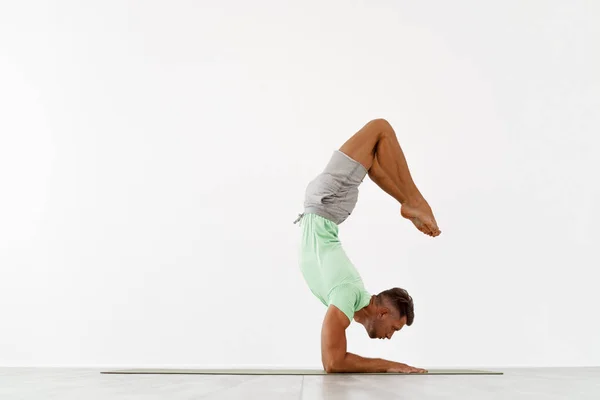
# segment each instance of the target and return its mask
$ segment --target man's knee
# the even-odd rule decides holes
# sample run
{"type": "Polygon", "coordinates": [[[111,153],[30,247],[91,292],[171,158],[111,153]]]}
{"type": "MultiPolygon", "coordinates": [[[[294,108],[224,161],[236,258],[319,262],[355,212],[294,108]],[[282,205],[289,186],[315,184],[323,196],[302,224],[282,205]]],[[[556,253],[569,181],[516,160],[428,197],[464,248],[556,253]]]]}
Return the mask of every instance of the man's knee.
{"type": "Polygon", "coordinates": [[[370,123],[381,127],[390,126],[389,122],[385,119],[383,118],[376,118],[372,120],[371,119],[370,123]]]}
{"type": "Polygon", "coordinates": [[[388,133],[393,131],[391,125],[386,119],[382,118],[377,118],[372,120],[367,124],[370,126],[376,131],[381,134],[382,133],[388,133]]]}

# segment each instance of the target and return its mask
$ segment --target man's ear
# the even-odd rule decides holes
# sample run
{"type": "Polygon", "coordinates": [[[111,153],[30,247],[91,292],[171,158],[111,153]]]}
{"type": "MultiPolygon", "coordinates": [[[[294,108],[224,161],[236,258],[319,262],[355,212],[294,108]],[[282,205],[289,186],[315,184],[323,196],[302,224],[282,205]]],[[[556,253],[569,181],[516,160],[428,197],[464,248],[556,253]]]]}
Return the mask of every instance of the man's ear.
{"type": "Polygon", "coordinates": [[[386,307],[380,307],[378,310],[378,315],[381,319],[382,318],[390,313],[390,310],[386,307]]]}

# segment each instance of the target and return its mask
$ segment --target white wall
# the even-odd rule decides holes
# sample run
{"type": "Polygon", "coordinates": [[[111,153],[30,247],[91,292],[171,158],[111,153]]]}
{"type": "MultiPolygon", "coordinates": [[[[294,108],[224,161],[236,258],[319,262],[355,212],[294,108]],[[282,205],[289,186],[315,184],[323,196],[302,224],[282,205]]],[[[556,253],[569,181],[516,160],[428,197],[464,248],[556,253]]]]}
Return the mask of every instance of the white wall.
{"type": "Polygon", "coordinates": [[[435,240],[422,235],[398,215],[398,204],[366,179],[354,214],[340,229],[346,249],[373,293],[396,285],[407,288],[415,300],[416,322],[391,341],[369,341],[360,325],[349,330],[350,350],[364,355],[385,357],[418,366],[571,366],[600,364],[598,308],[599,139],[600,123],[600,5],[593,1],[315,1],[91,1],[2,2],[0,9],[0,365],[265,365],[319,367],[320,325],[325,309],[309,292],[297,267],[298,228],[292,222],[301,210],[305,185],[323,168],[333,150],[372,117],[386,117],[395,127],[416,181],[433,208],[444,234],[435,240]]]}

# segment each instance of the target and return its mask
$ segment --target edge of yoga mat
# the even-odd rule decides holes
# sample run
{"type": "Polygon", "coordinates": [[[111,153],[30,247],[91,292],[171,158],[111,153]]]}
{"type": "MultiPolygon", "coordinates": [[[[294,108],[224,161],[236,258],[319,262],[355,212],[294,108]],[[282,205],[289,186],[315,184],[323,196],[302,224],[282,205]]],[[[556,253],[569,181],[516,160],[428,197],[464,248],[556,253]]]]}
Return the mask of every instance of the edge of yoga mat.
{"type": "Polygon", "coordinates": [[[414,374],[400,373],[346,373],[328,374],[323,370],[318,370],[300,369],[296,370],[288,369],[149,369],[132,369],[105,371],[101,372],[103,374],[160,374],[213,375],[503,375],[503,372],[497,372],[481,370],[463,369],[432,369],[425,373],[414,374]]]}

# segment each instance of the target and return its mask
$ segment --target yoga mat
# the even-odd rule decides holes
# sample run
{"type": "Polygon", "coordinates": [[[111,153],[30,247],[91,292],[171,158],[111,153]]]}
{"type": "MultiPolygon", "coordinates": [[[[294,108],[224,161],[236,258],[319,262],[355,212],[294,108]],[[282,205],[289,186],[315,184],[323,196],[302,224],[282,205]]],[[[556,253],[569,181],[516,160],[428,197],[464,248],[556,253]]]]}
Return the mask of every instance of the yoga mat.
{"type": "Polygon", "coordinates": [[[432,369],[427,372],[422,374],[390,373],[350,373],[328,374],[323,370],[316,370],[300,369],[296,370],[286,369],[126,369],[124,370],[117,370],[100,372],[103,374],[188,374],[211,375],[356,375],[354,374],[363,375],[502,375],[502,372],[494,372],[481,370],[459,369],[432,369]]]}

